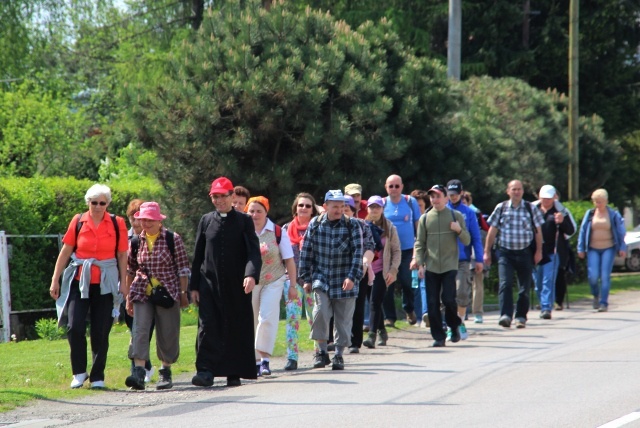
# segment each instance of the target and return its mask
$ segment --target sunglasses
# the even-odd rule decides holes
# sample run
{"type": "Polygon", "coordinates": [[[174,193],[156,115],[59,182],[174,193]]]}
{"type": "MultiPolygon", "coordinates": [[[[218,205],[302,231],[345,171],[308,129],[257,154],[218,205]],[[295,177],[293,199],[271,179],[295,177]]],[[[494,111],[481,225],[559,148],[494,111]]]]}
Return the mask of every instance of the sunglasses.
{"type": "Polygon", "coordinates": [[[311,206],[313,205],[300,203],[296,206],[300,208],[305,208],[309,209],[313,207],[311,206]]]}
{"type": "Polygon", "coordinates": [[[401,186],[398,184],[390,184],[392,185],[388,185],[388,188],[392,189],[396,188],[400,188],[401,186]]]}
{"type": "Polygon", "coordinates": [[[103,201],[91,201],[91,205],[95,206],[99,205],[102,206],[106,206],[107,204],[107,202],[103,201]]]}

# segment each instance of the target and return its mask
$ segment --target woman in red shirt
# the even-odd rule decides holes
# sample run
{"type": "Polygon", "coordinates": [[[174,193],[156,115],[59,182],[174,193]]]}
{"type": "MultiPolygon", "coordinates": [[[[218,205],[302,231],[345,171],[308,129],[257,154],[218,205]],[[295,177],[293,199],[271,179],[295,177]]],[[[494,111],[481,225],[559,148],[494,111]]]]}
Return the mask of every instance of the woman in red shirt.
{"type": "Polygon", "coordinates": [[[126,225],[123,218],[111,215],[106,211],[112,199],[110,188],[104,185],[96,184],[87,191],[84,197],[90,210],[73,218],[63,239],[63,246],[56,263],[50,288],[50,296],[55,299],[58,312],[58,324],[69,328],[67,335],[70,347],[72,374],[71,388],[80,388],[88,377],[92,388],[104,388],[104,372],[109,344],[108,339],[114,317],[118,316],[122,295],[126,293],[127,258],[128,242],[126,225]],[[87,375],[87,356],[86,327],[87,317],[90,321],[90,334],[93,359],[91,373],[87,375]],[[64,268],[64,273],[61,287],[59,280],[64,268]]]}

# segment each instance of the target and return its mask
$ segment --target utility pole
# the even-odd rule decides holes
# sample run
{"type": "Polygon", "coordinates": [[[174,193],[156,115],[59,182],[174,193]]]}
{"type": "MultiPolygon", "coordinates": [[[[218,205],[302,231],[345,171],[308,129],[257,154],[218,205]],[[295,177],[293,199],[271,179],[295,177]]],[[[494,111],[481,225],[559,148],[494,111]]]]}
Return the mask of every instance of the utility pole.
{"type": "Polygon", "coordinates": [[[579,0],[570,0],[569,41],[569,115],[568,119],[569,127],[569,157],[568,180],[568,196],[569,200],[578,200],[579,196],[579,133],[578,129],[579,107],[579,4],[579,0]]]}
{"type": "Polygon", "coordinates": [[[461,5],[461,0],[449,0],[448,42],[447,73],[448,77],[453,79],[460,80],[461,68],[461,20],[462,16],[461,5]]]}

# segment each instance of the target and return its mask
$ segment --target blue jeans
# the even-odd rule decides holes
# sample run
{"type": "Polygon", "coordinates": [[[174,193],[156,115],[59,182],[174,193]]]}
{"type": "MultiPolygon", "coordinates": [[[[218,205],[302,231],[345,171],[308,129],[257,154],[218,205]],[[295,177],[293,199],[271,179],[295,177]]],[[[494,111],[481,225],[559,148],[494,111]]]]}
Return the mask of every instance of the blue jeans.
{"type": "Polygon", "coordinates": [[[397,279],[396,283],[388,287],[386,293],[383,304],[383,308],[385,319],[389,319],[395,321],[397,320],[394,297],[395,284],[399,284],[402,291],[403,309],[408,314],[414,311],[414,295],[411,283],[411,271],[409,267],[413,254],[413,248],[401,251],[401,262],[398,271],[397,279]]]}
{"type": "Polygon", "coordinates": [[[615,246],[607,249],[597,249],[589,248],[587,252],[587,259],[588,279],[593,297],[600,297],[599,301],[600,305],[608,306],[608,297],[610,290],[610,279],[615,256],[615,246]],[[600,278],[600,291],[597,283],[600,278]]]}
{"type": "Polygon", "coordinates": [[[550,261],[542,265],[537,266],[534,271],[534,279],[536,288],[536,292],[540,305],[542,311],[551,311],[555,300],[555,282],[558,270],[558,254],[550,254],[550,261]]]}
{"type": "Polygon", "coordinates": [[[522,318],[526,320],[529,307],[529,292],[532,280],[533,263],[532,256],[530,249],[526,248],[522,250],[510,250],[502,248],[498,249],[499,289],[499,301],[501,316],[507,316],[512,319],[514,307],[513,300],[513,294],[514,272],[517,276],[519,287],[518,299],[516,306],[515,318],[522,318]]]}

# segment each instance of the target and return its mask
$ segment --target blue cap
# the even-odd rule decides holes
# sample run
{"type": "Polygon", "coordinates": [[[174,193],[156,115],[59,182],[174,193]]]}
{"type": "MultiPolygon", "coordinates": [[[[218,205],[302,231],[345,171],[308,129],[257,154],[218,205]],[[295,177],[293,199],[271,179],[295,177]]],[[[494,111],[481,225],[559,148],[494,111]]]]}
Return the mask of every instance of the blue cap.
{"type": "Polygon", "coordinates": [[[345,202],[345,199],[343,194],[341,190],[337,189],[338,190],[330,190],[326,193],[325,197],[324,202],[335,201],[345,202]]]}
{"type": "Polygon", "coordinates": [[[384,203],[383,198],[377,195],[374,195],[369,198],[367,202],[367,206],[370,206],[375,204],[380,206],[383,207],[384,207],[384,203]]]}
{"type": "Polygon", "coordinates": [[[356,209],[355,202],[352,196],[348,195],[345,195],[344,198],[345,203],[354,209],[356,209]]]}

